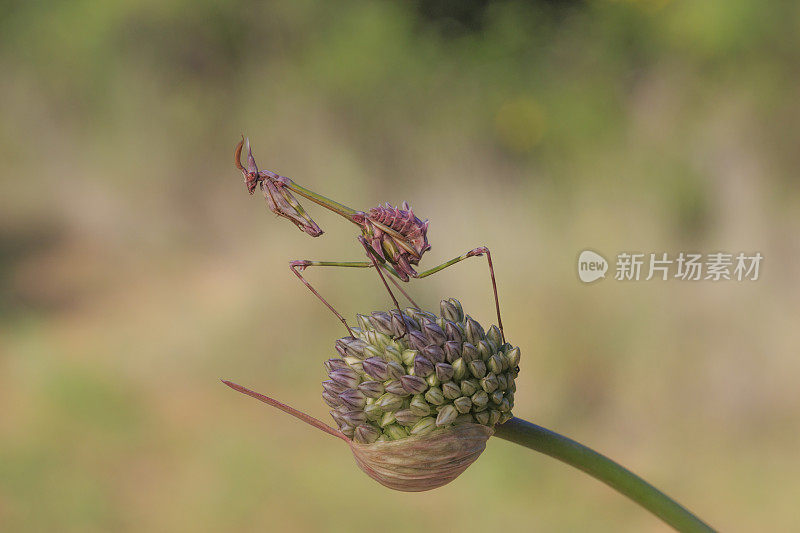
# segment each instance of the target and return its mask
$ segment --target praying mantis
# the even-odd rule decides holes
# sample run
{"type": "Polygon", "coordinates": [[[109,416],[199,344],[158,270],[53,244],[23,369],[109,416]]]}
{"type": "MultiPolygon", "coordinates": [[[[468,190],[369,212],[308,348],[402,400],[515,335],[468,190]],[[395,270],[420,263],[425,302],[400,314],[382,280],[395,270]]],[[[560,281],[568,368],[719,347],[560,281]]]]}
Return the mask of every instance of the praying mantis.
{"type": "MultiPolygon", "coordinates": [[[[375,268],[400,317],[404,317],[399,303],[387,281],[387,277],[413,306],[420,308],[397,281],[408,282],[413,278],[422,279],[437,273],[468,258],[486,256],[492,285],[499,330],[504,342],[504,337],[497,288],[491,254],[487,247],[480,246],[430,269],[418,273],[414,268],[431,247],[427,239],[428,220],[423,221],[415,216],[411,207],[404,201],[400,207],[394,207],[388,204],[376,206],[366,211],[358,211],[301,186],[290,179],[267,170],[259,170],[253,156],[249,141],[243,137],[235,148],[234,157],[235,166],[242,172],[248,192],[252,195],[257,187],[261,189],[271,211],[295,224],[298,228],[313,237],[318,237],[324,233],[299,203],[293,193],[303,197],[341,216],[360,228],[358,240],[369,261],[328,261],[292,260],[289,264],[291,270],[306,287],[340,320],[352,337],[353,333],[345,318],[308,282],[302,273],[309,267],[375,268]],[[245,146],[247,151],[247,167],[241,164],[241,155],[245,146]]],[[[408,334],[408,325],[403,323],[404,332],[401,336],[408,334]]]]}

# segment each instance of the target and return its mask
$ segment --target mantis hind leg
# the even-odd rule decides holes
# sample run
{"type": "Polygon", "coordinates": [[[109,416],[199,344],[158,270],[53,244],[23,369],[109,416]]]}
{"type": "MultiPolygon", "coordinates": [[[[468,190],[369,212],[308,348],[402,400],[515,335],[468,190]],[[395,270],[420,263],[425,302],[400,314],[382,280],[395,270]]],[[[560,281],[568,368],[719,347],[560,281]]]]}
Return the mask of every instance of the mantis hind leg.
{"type": "Polygon", "coordinates": [[[494,271],[490,252],[487,247],[481,246],[469,251],[464,254],[423,272],[418,274],[417,278],[422,278],[430,276],[466,259],[472,257],[479,257],[485,254],[488,264],[492,285],[498,324],[503,341],[505,342],[504,332],[501,317],[499,301],[494,271]]]}
{"type": "Polygon", "coordinates": [[[294,260],[290,262],[290,269],[307,288],[340,320],[347,330],[351,337],[353,333],[344,317],[305,279],[301,273],[306,268],[310,266],[331,266],[357,268],[369,268],[374,265],[370,262],[365,261],[351,262],[311,261],[306,260],[294,260]]]}
{"type": "MultiPolygon", "coordinates": [[[[371,268],[375,266],[374,262],[370,261],[337,262],[331,261],[294,260],[290,262],[290,268],[297,277],[342,323],[352,337],[352,331],[344,318],[307,280],[300,272],[311,266],[323,266],[349,268],[371,268]]],[[[380,271],[385,270],[393,276],[389,278],[407,299],[416,307],[418,307],[414,301],[400,285],[393,279],[396,275],[390,267],[386,265],[379,265],[379,274],[383,280],[383,276],[380,271]]],[[[394,295],[389,291],[396,306],[398,302],[394,299],[394,295]]]]}

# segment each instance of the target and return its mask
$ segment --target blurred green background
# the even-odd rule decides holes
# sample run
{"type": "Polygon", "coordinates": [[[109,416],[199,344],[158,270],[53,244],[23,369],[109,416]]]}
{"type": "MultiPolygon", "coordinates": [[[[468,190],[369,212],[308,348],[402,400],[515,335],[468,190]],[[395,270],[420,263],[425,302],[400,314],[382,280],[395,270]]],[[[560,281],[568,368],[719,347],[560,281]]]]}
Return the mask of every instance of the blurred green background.
{"type": "MultiPolygon", "coordinates": [[[[603,485],[550,459],[493,439],[481,459],[450,486],[425,494],[391,493],[358,471],[344,444],[222,386],[220,376],[238,381],[329,421],[318,386],[342,326],[289,274],[288,259],[360,260],[353,226],[306,204],[326,235],[313,240],[268,212],[261,197],[248,198],[231,156],[241,132],[250,136],[258,163],[355,208],[407,199],[431,225],[427,267],[485,243],[493,252],[507,334],[524,352],[514,413],[583,441],[623,463],[725,531],[774,531],[800,528],[798,438],[800,208],[797,169],[800,165],[800,9],[797,3],[742,0],[484,2],[480,1],[223,3],[208,0],[0,2],[0,528],[4,531],[350,531],[361,528],[389,531],[664,531],[665,525],[603,485]],[[578,282],[576,256],[587,247],[613,258],[618,252],[761,252],[765,257],[758,282],[578,282]]],[[[456,296],[484,324],[495,317],[485,263],[474,259],[411,286],[414,295],[431,308],[444,296],[456,296]]],[[[329,270],[309,271],[309,279],[347,315],[388,307],[388,300],[373,273],[329,270]]]]}

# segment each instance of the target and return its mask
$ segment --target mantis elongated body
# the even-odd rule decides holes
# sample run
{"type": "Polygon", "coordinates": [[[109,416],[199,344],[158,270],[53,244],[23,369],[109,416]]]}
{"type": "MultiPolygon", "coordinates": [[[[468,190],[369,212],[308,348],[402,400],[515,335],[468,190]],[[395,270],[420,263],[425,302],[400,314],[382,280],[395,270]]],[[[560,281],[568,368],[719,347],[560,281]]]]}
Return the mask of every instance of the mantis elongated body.
{"type": "MultiPolygon", "coordinates": [[[[294,193],[338,214],[357,226],[361,230],[358,240],[369,261],[328,261],[292,260],[289,264],[291,270],[306,287],[339,319],[352,336],[352,331],[346,320],[308,281],[302,274],[307,267],[374,268],[390,296],[401,317],[400,306],[387,280],[387,273],[390,281],[415,307],[419,307],[397,281],[408,282],[412,278],[426,278],[468,258],[486,256],[491,280],[499,329],[504,338],[497,288],[490,250],[484,246],[477,247],[461,255],[425,271],[417,272],[414,267],[418,265],[424,253],[431,248],[427,238],[428,220],[421,221],[405,201],[400,207],[393,207],[389,204],[374,207],[365,212],[353,209],[299,185],[291,179],[266,170],[258,169],[250,147],[249,139],[242,139],[236,146],[234,154],[235,166],[242,172],[248,191],[252,196],[257,186],[261,189],[271,211],[295,224],[298,228],[314,238],[324,233],[295,198],[294,193]],[[241,164],[241,155],[245,145],[247,149],[247,167],[241,164]]],[[[407,334],[409,328],[403,324],[407,334]]]]}

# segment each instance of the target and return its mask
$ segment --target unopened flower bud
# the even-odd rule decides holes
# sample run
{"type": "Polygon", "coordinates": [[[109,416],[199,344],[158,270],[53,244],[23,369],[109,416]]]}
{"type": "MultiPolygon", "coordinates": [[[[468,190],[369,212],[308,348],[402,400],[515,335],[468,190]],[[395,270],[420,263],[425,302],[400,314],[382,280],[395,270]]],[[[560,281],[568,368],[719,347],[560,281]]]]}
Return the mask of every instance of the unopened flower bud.
{"type": "Polygon", "coordinates": [[[337,382],[332,380],[326,380],[322,382],[323,389],[330,394],[335,395],[339,394],[348,388],[348,387],[337,382]]]}
{"type": "Polygon", "coordinates": [[[384,387],[382,382],[378,381],[366,381],[359,384],[358,389],[361,390],[364,395],[370,398],[378,398],[385,392],[384,387]]]}
{"type": "Polygon", "coordinates": [[[477,349],[473,344],[469,342],[464,342],[462,349],[462,354],[461,356],[464,360],[467,363],[473,360],[480,359],[479,353],[477,349]]]}
{"type": "Polygon", "coordinates": [[[447,404],[440,410],[436,418],[436,426],[443,427],[452,424],[458,415],[459,414],[455,407],[451,404],[447,404]]]}
{"type": "Polygon", "coordinates": [[[362,409],[366,404],[366,398],[362,392],[355,389],[348,389],[339,394],[339,398],[341,399],[343,404],[351,409],[362,409]]]}
{"type": "Polygon", "coordinates": [[[445,362],[445,355],[443,350],[440,346],[436,345],[430,345],[423,348],[422,352],[428,359],[434,363],[441,362],[445,362]]]}
{"type": "Polygon", "coordinates": [[[506,364],[505,359],[502,355],[498,354],[493,354],[490,358],[487,365],[491,372],[497,374],[501,374],[505,370],[504,365],[506,364]]]}
{"type": "Polygon", "coordinates": [[[415,358],[413,367],[414,369],[414,375],[423,378],[429,375],[434,372],[434,365],[425,356],[419,355],[415,358]]]}
{"type": "Polygon", "coordinates": [[[506,357],[508,364],[508,368],[514,368],[518,366],[520,361],[520,357],[521,353],[519,348],[516,347],[507,352],[505,357],[506,357]]]}
{"type": "Polygon", "coordinates": [[[476,378],[480,379],[486,375],[486,365],[481,359],[476,359],[469,362],[468,366],[471,374],[476,378]]]}
{"type": "Polygon", "coordinates": [[[479,388],[479,384],[476,380],[472,379],[462,380],[460,387],[461,391],[464,396],[470,396],[476,392],[479,388]]]}
{"type": "Polygon", "coordinates": [[[441,386],[444,397],[448,399],[453,400],[461,395],[461,387],[456,383],[452,381],[447,381],[449,382],[444,382],[441,386]]]}
{"type": "Polygon", "coordinates": [[[395,412],[395,416],[397,423],[406,426],[413,426],[421,417],[417,415],[410,409],[406,408],[407,409],[402,409],[395,412]]]}
{"type": "Polygon", "coordinates": [[[390,380],[385,383],[385,390],[390,393],[396,396],[403,397],[411,395],[403,386],[402,382],[399,380],[390,380]]]}
{"type": "Polygon", "coordinates": [[[445,398],[442,391],[439,387],[432,387],[425,393],[424,397],[427,402],[433,405],[440,405],[445,402],[445,398]]]}
{"type": "Polygon", "coordinates": [[[409,332],[407,336],[411,348],[416,350],[421,351],[428,345],[428,340],[422,332],[414,330],[409,332]]]}
{"type": "Polygon", "coordinates": [[[477,346],[476,346],[478,350],[479,356],[481,360],[486,361],[490,358],[493,353],[493,349],[492,349],[487,341],[482,339],[482,340],[478,341],[477,346]]]}
{"type": "Polygon", "coordinates": [[[499,383],[496,374],[491,373],[486,376],[480,380],[481,387],[486,393],[490,394],[495,392],[498,388],[499,383]]]}
{"type": "Polygon", "coordinates": [[[452,364],[453,370],[454,372],[453,379],[457,381],[462,380],[466,376],[468,371],[466,362],[461,358],[457,358],[452,364]]]}
{"type": "Polygon", "coordinates": [[[486,407],[489,402],[489,398],[486,392],[482,390],[477,391],[471,398],[472,403],[476,408],[481,409],[486,407]]]}
{"type": "Polygon", "coordinates": [[[372,357],[363,361],[362,367],[364,372],[369,376],[375,380],[382,381],[388,379],[388,371],[387,367],[388,363],[383,359],[378,357],[372,357]]]}
{"type": "Polygon", "coordinates": [[[356,372],[349,368],[340,368],[329,373],[329,377],[334,381],[348,388],[354,388],[358,386],[360,379],[356,372]]]}
{"type": "Polygon", "coordinates": [[[410,394],[419,394],[423,393],[427,390],[428,386],[427,382],[422,378],[418,376],[405,375],[400,378],[401,383],[403,388],[410,394]]]}
{"type": "Polygon", "coordinates": [[[351,410],[340,414],[341,418],[345,421],[345,423],[354,427],[355,427],[366,422],[367,417],[365,412],[362,410],[351,410]]]}
{"type": "Polygon", "coordinates": [[[353,438],[354,441],[364,444],[371,444],[377,440],[381,434],[380,430],[369,424],[361,424],[355,428],[353,438]]]}
{"type": "Polygon", "coordinates": [[[467,340],[474,345],[477,345],[479,341],[484,338],[484,331],[480,324],[469,316],[466,318],[465,329],[465,333],[467,340]]]}
{"type": "Polygon", "coordinates": [[[324,364],[325,368],[328,373],[338,369],[347,368],[347,364],[341,359],[328,359],[324,364]]]}
{"type": "Polygon", "coordinates": [[[490,398],[492,402],[493,403],[497,405],[501,404],[504,396],[502,391],[495,391],[491,393],[490,398]]]}
{"type": "Polygon", "coordinates": [[[392,412],[398,410],[402,406],[403,400],[401,396],[387,392],[378,399],[378,405],[386,412],[392,412]]]}
{"type": "Polygon", "coordinates": [[[409,434],[419,436],[425,435],[431,432],[436,429],[435,419],[431,417],[422,417],[411,429],[409,434]]]}
{"type": "Polygon", "coordinates": [[[457,359],[461,357],[461,343],[453,341],[449,341],[445,343],[444,348],[445,358],[448,363],[451,363],[457,359]]]}
{"type": "Polygon", "coordinates": [[[460,330],[454,322],[447,321],[444,328],[445,333],[448,342],[454,342],[459,344],[463,342],[462,334],[460,330]]]}
{"type": "Polygon", "coordinates": [[[448,381],[452,379],[454,375],[454,370],[452,365],[445,363],[439,362],[441,363],[436,363],[435,368],[436,375],[440,381],[448,381]]]}
{"type": "Polygon", "coordinates": [[[468,413],[472,408],[472,402],[470,397],[464,396],[460,396],[462,397],[457,398],[452,402],[458,412],[462,414],[468,413]]]}
{"type": "Polygon", "coordinates": [[[493,324],[486,333],[486,338],[492,342],[496,347],[500,347],[503,342],[502,335],[498,327],[493,324]]]}
{"type": "MultiPolygon", "coordinates": [[[[383,433],[393,440],[398,440],[404,438],[408,436],[408,432],[404,428],[397,424],[391,424],[383,428],[383,433]]],[[[498,417],[499,419],[499,412],[498,417]]]]}
{"type": "Polygon", "coordinates": [[[392,361],[387,363],[387,371],[389,379],[398,379],[405,374],[405,368],[400,364],[396,362],[392,361]]]}
{"type": "Polygon", "coordinates": [[[323,391],[322,395],[323,399],[329,406],[334,407],[338,407],[342,403],[338,396],[327,391],[323,391]]]}
{"type": "Polygon", "coordinates": [[[419,416],[426,416],[430,414],[431,410],[430,404],[426,401],[423,395],[415,395],[411,400],[409,408],[413,413],[419,416]]]}
{"type": "Polygon", "coordinates": [[[392,326],[392,318],[390,314],[386,312],[373,312],[370,319],[370,322],[375,329],[380,332],[387,335],[392,335],[394,334],[392,326]]]}

